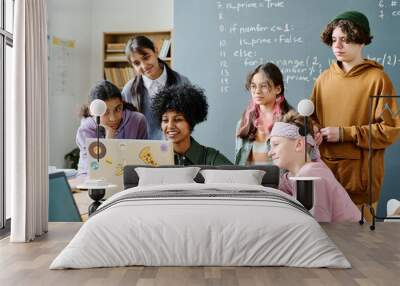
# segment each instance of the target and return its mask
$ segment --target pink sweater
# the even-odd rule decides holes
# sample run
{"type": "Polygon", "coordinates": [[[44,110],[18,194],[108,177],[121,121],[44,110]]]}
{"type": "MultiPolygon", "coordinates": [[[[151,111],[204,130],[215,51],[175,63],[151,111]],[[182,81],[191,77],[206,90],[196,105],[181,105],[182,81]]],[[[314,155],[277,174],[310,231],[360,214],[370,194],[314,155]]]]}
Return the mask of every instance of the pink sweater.
{"type": "MultiPolygon", "coordinates": [[[[314,181],[314,203],[313,207],[310,211],[318,222],[355,222],[360,220],[361,214],[357,206],[353,203],[345,189],[342,186],[336,179],[330,169],[321,161],[307,163],[303,166],[297,175],[297,177],[318,177],[321,179],[314,181]]],[[[296,197],[296,182],[288,179],[294,175],[287,171],[280,179],[279,189],[284,192],[295,197],[296,197]]]]}

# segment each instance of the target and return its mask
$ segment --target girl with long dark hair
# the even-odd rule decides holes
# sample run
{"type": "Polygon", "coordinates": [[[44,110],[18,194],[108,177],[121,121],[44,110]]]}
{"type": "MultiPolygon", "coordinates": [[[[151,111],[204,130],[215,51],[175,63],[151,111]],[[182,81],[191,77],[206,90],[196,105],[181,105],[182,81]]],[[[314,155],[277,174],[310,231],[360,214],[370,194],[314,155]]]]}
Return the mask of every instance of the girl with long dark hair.
{"type": "MultiPolygon", "coordinates": [[[[99,82],[91,89],[89,97],[89,104],[96,99],[102,100],[106,103],[107,107],[106,113],[100,117],[100,121],[102,132],[101,137],[104,138],[127,139],[148,139],[147,124],[145,117],[140,113],[135,111],[135,107],[130,104],[123,101],[122,96],[118,88],[110,82],[104,80],[99,82]]],[[[91,116],[88,105],[84,105],[81,110],[81,122],[76,135],[76,142],[80,150],[80,155],[78,167],[78,174],[86,174],[88,170],[87,161],[87,157],[86,138],[96,138],[96,120],[91,116]]]]}
{"type": "Polygon", "coordinates": [[[284,96],[284,87],[283,76],[279,68],[272,63],[266,63],[259,66],[248,75],[245,86],[251,95],[250,101],[240,120],[237,125],[236,134],[235,164],[240,165],[267,164],[273,164],[269,156],[266,142],[269,138],[269,134],[275,121],[277,121],[292,108],[289,104],[284,96]]]}
{"type": "Polygon", "coordinates": [[[152,99],[156,93],[164,87],[186,83],[190,83],[187,78],[174,71],[162,60],[158,56],[158,52],[150,39],[144,36],[135,36],[128,41],[125,49],[125,53],[137,76],[129,81],[122,90],[122,94],[125,101],[131,103],[136,107],[138,111],[144,114],[149,124],[149,139],[162,139],[162,133],[154,116],[151,109],[152,99]]]}

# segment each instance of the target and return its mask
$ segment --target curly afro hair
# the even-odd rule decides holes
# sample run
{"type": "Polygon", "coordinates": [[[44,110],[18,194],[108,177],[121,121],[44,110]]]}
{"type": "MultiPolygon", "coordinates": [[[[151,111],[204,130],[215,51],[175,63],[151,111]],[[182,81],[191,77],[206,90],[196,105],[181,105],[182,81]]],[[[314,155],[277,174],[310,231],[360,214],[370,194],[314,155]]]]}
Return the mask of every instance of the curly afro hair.
{"type": "Polygon", "coordinates": [[[185,84],[181,85],[174,85],[164,88],[157,93],[153,99],[152,109],[160,127],[163,114],[168,111],[174,111],[178,113],[182,113],[190,127],[190,131],[193,131],[195,125],[206,120],[208,112],[208,106],[207,99],[202,88],[189,84],[185,84]]]}

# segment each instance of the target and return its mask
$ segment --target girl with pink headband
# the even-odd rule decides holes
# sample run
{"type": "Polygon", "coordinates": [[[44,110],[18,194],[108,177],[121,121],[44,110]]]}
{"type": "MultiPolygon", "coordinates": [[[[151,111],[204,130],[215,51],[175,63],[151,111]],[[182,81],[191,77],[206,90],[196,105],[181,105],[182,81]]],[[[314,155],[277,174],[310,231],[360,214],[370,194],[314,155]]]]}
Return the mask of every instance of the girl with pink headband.
{"type": "Polygon", "coordinates": [[[283,76],[279,68],[272,63],[268,63],[260,65],[248,75],[246,83],[246,89],[250,92],[251,96],[250,102],[237,125],[236,132],[235,164],[240,165],[267,164],[272,164],[271,158],[268,156],[267,141],[272,127],[275,121],[279,120],[282,116],[292,108],[285,99],[284,94],[284,87],[283,76]]]}
{"type": "Polygon", "coordinates": [[[317,221],[322,222],[358,222],[361,217],[360,211],[350,198],[347,192],[337,180],[331,171],[319,157],[318,147],[312,135],[313,126],[307,126],[308,131],[307,138],[307,146],[305,146],[304,133],[304,118],[292,110],[284,116],[281,122],[276,122],[273,127],[270,134],[270,149],[269,154],[272,158],[274,164],[281,168],[288,170],[281,177],[279,185],[280,190],[292,196],[296,196],[296,183],[288,178],[293,177],[319,177],[319,179],[314,181],[314,205],[311,212],[317,221]],[[305,147],[307,151],[308,158],[306,163],[304,157],[305,147]]]}

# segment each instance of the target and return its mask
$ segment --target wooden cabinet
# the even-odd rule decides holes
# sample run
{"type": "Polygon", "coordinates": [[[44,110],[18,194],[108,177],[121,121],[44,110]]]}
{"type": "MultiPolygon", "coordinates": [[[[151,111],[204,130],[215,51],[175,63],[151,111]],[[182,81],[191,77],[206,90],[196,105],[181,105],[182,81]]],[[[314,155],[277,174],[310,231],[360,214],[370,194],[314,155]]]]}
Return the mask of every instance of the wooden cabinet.
{"type": "Polygon", "coordinates": [[[134,36],[143,35],[152,40],[159,53],[159,57],[165,61],[170,67],[172,64],[171,52],[172,44],[172,31],[168,30],[164,31],[131,32],[103,32],[103,45],[102,49],[103,53],[103,78],[113,82],[118,88],[122,89],[126,82],[135,76],[134,70],[129,63],[125,54],[125,47],[128,40],[134,36]]]}

